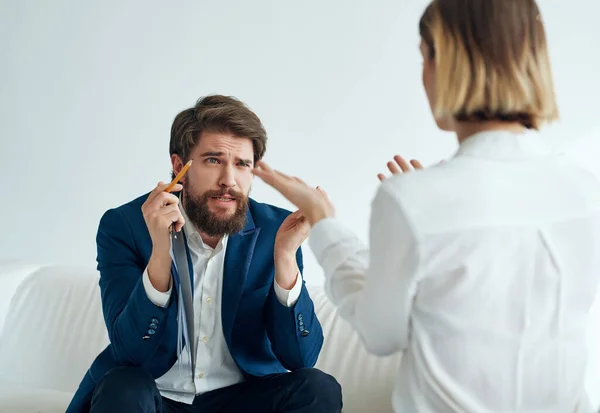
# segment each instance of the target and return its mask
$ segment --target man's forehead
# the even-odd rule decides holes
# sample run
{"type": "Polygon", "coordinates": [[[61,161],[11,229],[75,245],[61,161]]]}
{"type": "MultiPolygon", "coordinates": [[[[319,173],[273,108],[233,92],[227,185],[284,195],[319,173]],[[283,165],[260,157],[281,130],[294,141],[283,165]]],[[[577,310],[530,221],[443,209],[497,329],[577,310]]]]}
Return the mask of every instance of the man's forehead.
{"type": "Polygon", "coordinates": [[[223,152],[227,154],[253,154],[253,147],[252,140],[249,138],[239,137],[226,133],[204,132],[198,142],[195,149],[196,153],[213,152],[223,152]]]}

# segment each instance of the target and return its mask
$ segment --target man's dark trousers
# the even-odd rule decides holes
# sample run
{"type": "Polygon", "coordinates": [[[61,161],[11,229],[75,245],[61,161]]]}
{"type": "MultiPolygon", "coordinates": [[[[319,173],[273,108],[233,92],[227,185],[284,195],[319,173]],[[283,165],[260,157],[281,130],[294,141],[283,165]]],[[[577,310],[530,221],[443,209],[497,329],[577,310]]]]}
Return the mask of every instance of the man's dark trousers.
{"type": "Polygon", "coordinates": [[[255,413],[340,413],[342,406],[341,387],[333,377],[316,369],[306,368],[287,373],[275,374],[253,379],[231,386],[205,393],[196,397],[192,405],[176,402],[161,396],[151,375],[137,367],[120,367],[112,370],[99,382],[92,399],[90,413],[255,413]]]}

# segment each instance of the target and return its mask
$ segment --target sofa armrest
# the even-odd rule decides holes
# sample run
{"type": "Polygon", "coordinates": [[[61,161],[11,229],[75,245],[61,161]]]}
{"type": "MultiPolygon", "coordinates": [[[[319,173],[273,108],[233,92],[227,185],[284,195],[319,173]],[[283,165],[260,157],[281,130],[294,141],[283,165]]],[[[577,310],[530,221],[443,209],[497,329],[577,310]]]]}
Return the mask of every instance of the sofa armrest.
{"type": "Polygon", "coordinates": [[[0,262],[0,335],[1,335],[11,301],[20,284],[27,278],[41,268],[41,266],[33,264],[28,264],[17,261],[4,260],[0,262]]]}

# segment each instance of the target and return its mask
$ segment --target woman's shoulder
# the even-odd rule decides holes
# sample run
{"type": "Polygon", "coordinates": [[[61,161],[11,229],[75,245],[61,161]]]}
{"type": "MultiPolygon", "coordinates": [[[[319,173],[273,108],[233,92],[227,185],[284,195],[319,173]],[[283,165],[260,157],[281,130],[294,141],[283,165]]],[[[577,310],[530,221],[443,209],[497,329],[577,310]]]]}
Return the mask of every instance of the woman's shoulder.
{"type": "Polygon", "coordinates": [[[466,166],[458,162],[454,159],[451,159],[442,163],[436,164],[426,168],[412,171],[408,173],[395,175],[385,180],[381,186],[381,190],[399,199],[418,203],[421,202],[429,202],[435,199],[445,198],[447,194],[452,192],[455,187],[461,185],[461,180],[466,172],[466,166]]]}

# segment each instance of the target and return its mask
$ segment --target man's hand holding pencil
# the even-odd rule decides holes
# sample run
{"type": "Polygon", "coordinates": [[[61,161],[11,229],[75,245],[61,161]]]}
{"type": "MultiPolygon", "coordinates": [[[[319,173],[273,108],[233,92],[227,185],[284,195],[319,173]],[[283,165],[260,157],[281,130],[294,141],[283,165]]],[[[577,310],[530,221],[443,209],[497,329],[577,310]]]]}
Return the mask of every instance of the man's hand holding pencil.
{"type": "Polygon", "coordinates": [[[160,181],[150,194],[142,206],[143,216],[151,238],[153,247],[147,270],[152,285],[159,291],[165,292],[169,290],[171,275],[171,259],[170,252],[171,244],[170,233],[173,229],[178,232],[183,228],[185,221],[179,207],[179,198],[170,192],[175,191],[180,191],[184,188],[179,182],[191,165],[191,159],[168,185],[160,181]]]}

